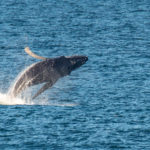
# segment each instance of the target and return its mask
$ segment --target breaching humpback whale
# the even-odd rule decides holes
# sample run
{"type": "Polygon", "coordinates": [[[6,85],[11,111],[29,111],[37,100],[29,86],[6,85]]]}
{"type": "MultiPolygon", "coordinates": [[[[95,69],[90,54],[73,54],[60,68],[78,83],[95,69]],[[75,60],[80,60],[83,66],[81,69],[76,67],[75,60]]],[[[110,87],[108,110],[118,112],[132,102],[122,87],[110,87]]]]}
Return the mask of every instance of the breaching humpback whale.
{"type": "Polygon", "coordinates": [[[44,83],[45,83],[43,86],[32,98],[33,99],[35,98],[43,92],[54,85],[59,78],[69,75],[72,71],[78,68],[84,64],[88,59],[88,57],[84,56],[62,56],[55,58],[47,58],[39,56],[30,51],[30,50],[28,47],[24,50],[30,55],[38,59],[42,59],[43,60],[34,64],[33,64],[26,69],[19,77],[13,86],[13,87],[10,93],[9,94],[13,97],[15,97],[28,87],[39,84],[44,83]]]}

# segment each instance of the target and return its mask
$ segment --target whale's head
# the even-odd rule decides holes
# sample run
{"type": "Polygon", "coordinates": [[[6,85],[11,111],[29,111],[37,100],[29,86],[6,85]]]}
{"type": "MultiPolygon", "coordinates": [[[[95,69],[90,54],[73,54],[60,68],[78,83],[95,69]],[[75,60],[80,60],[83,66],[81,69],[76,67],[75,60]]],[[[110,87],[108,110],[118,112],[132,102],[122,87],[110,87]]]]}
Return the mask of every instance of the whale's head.
{"type": "Polygon", "coordinates": [[[76,69],[80,67],[84,64],[85,64],[88,59],[88,57],[86,56],[60,56],[62,57],[57,57],[59,58],[55,59],[55,68],[58,68],[56,69],[60,71],[57,72],[61,73],[62,76],[68,75],[69,74],[76,69]]]}
{"type": "Polygon", "coordinates": [[[86,56],[68,56],[70,57],[66,57],[69,61],[70,62],[70,66],[69,67],[70,71],[72,71],[80,67],[84,64],[85,64],[88,59],[88,57],[86,56]]]}

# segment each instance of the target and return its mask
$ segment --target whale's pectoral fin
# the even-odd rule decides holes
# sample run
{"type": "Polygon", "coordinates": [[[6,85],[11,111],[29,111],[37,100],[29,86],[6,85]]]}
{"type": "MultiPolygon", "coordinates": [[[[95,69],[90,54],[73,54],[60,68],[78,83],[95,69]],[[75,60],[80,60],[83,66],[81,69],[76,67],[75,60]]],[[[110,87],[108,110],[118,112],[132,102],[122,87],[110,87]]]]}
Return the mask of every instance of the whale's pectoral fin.
{"type": "Polygon", "coordinates": [[[31,51],[28,46],[27,48],[26,46],[25,51],[26,53],[35,58],[45,60],[47,58],[40,56],[39,56],[31,51]]]}
{"type": "Polygon", "coordinates": [[[52,86],[54,84],[51,82],[46,82],[48,83],[44,84],[44,87],[43,85],[41,89],[40,87],[40,90],[31,98],[34,99],[35,98],[43,92],[52,86]]]}

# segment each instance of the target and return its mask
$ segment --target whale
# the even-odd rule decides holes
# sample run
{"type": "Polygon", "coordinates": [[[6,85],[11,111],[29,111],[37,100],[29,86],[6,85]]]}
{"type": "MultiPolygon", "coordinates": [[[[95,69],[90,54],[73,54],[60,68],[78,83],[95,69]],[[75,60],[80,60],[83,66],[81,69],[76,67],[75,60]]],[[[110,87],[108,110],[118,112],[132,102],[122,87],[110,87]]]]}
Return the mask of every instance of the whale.
{"type": "Polygon", "coordinates": [[[36,59],[41,59],[42,61],[34,63],[28,67],[21,73],[12,87],[13,87],[9,93],[10,96],[11,94],[11,97],[16,97],[23,92],[26,88],[43,83],[43,86],[36,92],[32,98],[33,99],[34,99],[46,90],[53,86],[58,80],[59,79],[65,76],[70,75],[70,73],[80,67],[87,62],[88,58],[89,57],[81,55],[65,56],[61,56],[54,58],[47,58],[39,56],[34,53],[27,47],[28,48],[25,48],[26,53],[27,53],[33,57],[38,58],[36,59]]]}

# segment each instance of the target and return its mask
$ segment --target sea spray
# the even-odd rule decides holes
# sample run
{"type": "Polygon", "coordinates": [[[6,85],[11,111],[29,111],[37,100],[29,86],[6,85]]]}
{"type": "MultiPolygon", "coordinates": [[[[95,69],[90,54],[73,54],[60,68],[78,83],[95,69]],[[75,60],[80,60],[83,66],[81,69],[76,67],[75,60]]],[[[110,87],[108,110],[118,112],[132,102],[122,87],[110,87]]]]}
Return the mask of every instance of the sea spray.
{"type": "MultiPolygon", "coordinates": [[[[29,103],[26,103],[26,100],[19,98],[13,98],[10,96],[9,95],[0,93],[0,105],[24,105],[29,103]]],[[[28,104],[33,104],[31,103],[30,103],[28,104]]]]}
{"type": "MultiPolygon", "coordinates": [[[[14,91],[16,87],[16,84],[17,82],[24,73],[29,69],[35,65],[36,64],[34,64],[30,65],[29,67],[27,67],[21,71],[12,83],[9,89],[7,94],[11,96],[13,96],[14,91]]],[[[21,85],[20,84],[20,86],[21,86],[21,85]]]]}
{"type": "Polygon", "coordinates": [[[79,104],[71,103],[62,102],[52,101],[47,101],[47,99],[43,98],[38,101],[35,101],[37,102],[31,100],[31,99],[15,98],[13,98],[9,95],[1,93],[0,94],[0,105],[46,105],[55,106],[70,107],[76,106],[79,104]]]}

